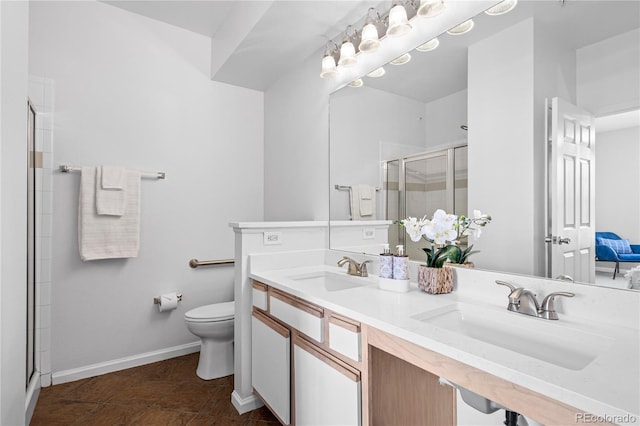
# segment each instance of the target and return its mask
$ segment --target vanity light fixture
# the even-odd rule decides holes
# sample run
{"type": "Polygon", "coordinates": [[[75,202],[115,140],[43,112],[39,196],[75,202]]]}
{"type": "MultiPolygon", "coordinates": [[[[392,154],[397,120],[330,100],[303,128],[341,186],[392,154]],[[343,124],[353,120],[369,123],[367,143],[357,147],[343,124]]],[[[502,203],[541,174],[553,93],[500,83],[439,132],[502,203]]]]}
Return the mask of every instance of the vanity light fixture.
{"type": "Polygon", "coordinates": [[[484,11],[487,15],[496,16],[508,13],[509,12],[514,9],[517,4],[517,0],[503,0],[503,1],[488,9],[484,11]]]}
{"type": "Polygon", "coordinates": [[[380,67],[375,70],[367,74],[368,77],[374,78],[378,78],[384,76],[386,73],[385,69],[382,67],[380,67]]]}
{"type": "Polygon", "coordinates": [[[359,78],[355,80],[354,80],[347,85],[350,87],[352,87],[357,88],[363,86],[363,80],[359,78]]]}
{"type": "Polygon", "coordinates": [[[366,21],[361,33],[361,41],[358,48],[363,52],[374,52],[378,50],[380,46],[378,31],[376,25],[376,23],[380,21],[380,17],[375,8],[369,8],[366,21]]]}
{"type": "Polygon", "coordinates": [[[422,52],[426,52],[434,50],[438,47],[440,43],[439,39],[436,37],[417,47],[416,48],[415,50],[422,52]]]}
{"type": "Polygon", "coordinates": [[[355,47],[352,41],[353,37],[349,35],[349,30],[353,28],[350,24],[345,31],[345,35],[342,44],[340,48],[340,57],[338,62],[338,66],[351,67],[356,66],[357,62],[355,47]]]}
{"type": "Polygon", "coordinates": [[[471,19],[470,19],[448,30],[447,31],[448,34],[453,35],[460,35],[464,34],[468,32],[473,28],[474,24],[473,20],[471,19]]]}
{"type": "Polygon", "coordinates": [[[444,0],[420,0],[420,5],[417,11],[417,15],[421,17],[434,17],[439,15],[444,12],[446,8],[446,4],[444,0]]]}
{"type": "Polygon", "coordinates": [[[401,0],[396,0],[392,8],[389,13],[389,25],[385,35],[392,37],[398,37],[407,34],[412,28],[412,27],[408,20],[407,16],[407,12],[401,0]]]}
{"type": "Polygon", "coordinates": [[[406,53],[389,62],[390,64],[395,65],[402,65],[408,63],[411,59],[411,55],[408,53],[406,53]]]}
{"type": "Polygon", "coordinates": [[[320,77],[325,79],[334,77],[337,73],[337,69],[336,64],[335,55],[337,51],[337,45],[333,41],[329,41],[325,49],[324,55],[322,61],[322,66],[321,70],[320,77]]]}

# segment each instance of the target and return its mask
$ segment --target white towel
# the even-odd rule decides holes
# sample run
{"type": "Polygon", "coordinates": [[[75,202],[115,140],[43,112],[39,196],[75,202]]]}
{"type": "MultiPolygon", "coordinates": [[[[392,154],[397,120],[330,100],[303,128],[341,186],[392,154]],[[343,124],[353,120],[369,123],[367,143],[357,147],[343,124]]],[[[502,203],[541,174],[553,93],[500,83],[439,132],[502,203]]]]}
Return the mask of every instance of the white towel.
{"type": "Polygon", "coordinates": [[[140,191],[140,172],[130,170],[126,172],[126,212],[121,216],[98,215],[96,208],[96,178],[97,172],[96,167],[82,167],[78,213],[78,237],[80,256],[83,261],[100,259],[137,257],[139,251],[140,191]]]}
{"type": "Polygon", "coordinates": [[[121,190],[125,188],[126,179],[126,170],[124,167],[116,166],[111,166],[103,165],[101,167],[102,177],[100,181],[102,189],[112,189],[121,190]]]}
{"type": "Polygon", "coordinates": [[[360,184],[358,189],[359,191],[359,202],[360,216],[371,216],[373,213],[373,199],[375,191],[372,187],[368,185],[360,184]]]}
{"type": "Polygon", "coordinates": [[[351,220],[376,220],[376,215],[375,188],[369,185],[352,185],[350,192],[350,198],[351,220]]]}
{"type": "MultiPolygon", "coordinates": [[[[125,213],[126,207],[126,183],[123,182],[120,189],[116,188],[104,188],[104,174],[108,167],[103,166],[101,167],[96,167],[95,188],[95,196],[97,215],[108,215],[121,216],[125,213]]],[[[112,181],[107,185],[113,185],[112,181]]]]}

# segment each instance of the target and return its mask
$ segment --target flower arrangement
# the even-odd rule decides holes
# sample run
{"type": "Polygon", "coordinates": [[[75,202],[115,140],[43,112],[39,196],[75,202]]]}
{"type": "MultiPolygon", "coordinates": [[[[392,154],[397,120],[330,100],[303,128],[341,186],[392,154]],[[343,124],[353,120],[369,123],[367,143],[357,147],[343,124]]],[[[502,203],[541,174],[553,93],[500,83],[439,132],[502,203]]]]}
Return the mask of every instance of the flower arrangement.
{"type": "Polygon", "coordinates": [[[469,256],[478,251],[472,251],[473,244],[463,250],[458,246],[460,238],[466,237],[472,233],[476,239],[480,237],[483,227],[490,223],[492,217],[477,210],[473,211],[473,218],[462,215],[458,216],[446,213],[443,209],[437,209],[430,221],[425,215],[422,219],[411,217],[397,222],[406,228],[405,229],[412,241],[417,242],[423,239],[429,242],[430,246],[422,249],[426,254],[426,266],[430,267],[441,268],[447,263],[462,264],[466,262],[469,256]]]}

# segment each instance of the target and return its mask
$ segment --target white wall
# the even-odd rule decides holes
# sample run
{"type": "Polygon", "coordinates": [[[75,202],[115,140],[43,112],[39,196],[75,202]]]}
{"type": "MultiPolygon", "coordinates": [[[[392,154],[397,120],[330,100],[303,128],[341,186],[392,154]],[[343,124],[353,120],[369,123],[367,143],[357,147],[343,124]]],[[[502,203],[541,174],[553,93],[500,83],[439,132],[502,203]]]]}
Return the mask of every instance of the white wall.
{"type": "Polygon", "coordinates": [[[233,299],[233,268],[227,267],[190,269],[187,265],[189,258],[216,259],[233,257],[234,236],[227,224],[233,220],[263,220],[263,97],[262,93],[209,81],[210,39],[97,2],[32,2],[30,22],[30,73],[55,81],[54,164],[91,165],[116,164],[147,171],[166,171],[167,180],[142,180],[141,246],[139,258],[81,262],[77,246],[77,206],[79,174],[54,173],[52,304],[51,344],[54,378],[63,371],[198,341],[186,330],[183,313],[194,306],[233,299]],[[176,312],[160,313],[152,303],[153,297],[176,289],[185,296],[176,312]]]}
{"type": "Polygon", "coordinates": [[[614,232],[622,238],[629,239],[632,244],[640,244],[640,223],[638,219],[640,215],[640,170],[638,166],[640,162],[640,128],[638,126],[596,134],[596,145],[596,221],[597,231],[606,232],[614,232]]]}
{"type": "Polygon", "coordinates": [[[425,104],[425,113],[424,117],[426,137],[426,145],[429,147],[462,143],[466,142],[467,132],[459,127],[467,124],[467,90],[465,89],[425,104]]]}
{"type": "Polygon", "coordinates": [[[577,50],[576,54],[578,67],[577,78],[578,106],[585,109],[598,116],[640,107],[640,62],[640,29],[636,29],[577,50]]]}
{"type": "Polygon", "coordinates": [[[25,386],[26,364],[25,354],[26,340],[26,247],[27,163],[27,86],[28,4],[24,2],[10,2],[2,1],[0,7],[0,215],[0,425],[25,425],[25,386]]]}
{"type": "Polygon", "coordinates": [[[469,69],[468,100],[469,133],[468,144],[469,194],[469,208],[480,210],[491,215],[493,220],[474,247],[481,252],[474,255],[474,262],[480,269],[509,270],[516,273],[533,274],[533,242],[534,183],[534,132],[533,128],[534,64],[533,20],[528,19],[469,47],[468,65],[469,69]]]}
{"type": "Polygon", "coordinates": [[[329,211],[327,182],[329,165],[328,160],[328,97],[334,83],[319,78],[320,67],[318,57],[314,56],[285,75],[265,92],[264,177],[265,220],[271,221],[286,220],[328,220],[329,211]]]}

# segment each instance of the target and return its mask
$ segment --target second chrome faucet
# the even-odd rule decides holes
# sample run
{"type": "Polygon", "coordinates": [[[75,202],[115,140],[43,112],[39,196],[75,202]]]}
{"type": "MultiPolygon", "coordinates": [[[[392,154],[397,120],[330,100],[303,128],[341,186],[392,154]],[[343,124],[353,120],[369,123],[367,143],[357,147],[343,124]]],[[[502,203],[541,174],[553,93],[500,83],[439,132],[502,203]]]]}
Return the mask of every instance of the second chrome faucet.
{"type": "Polygon", "coordinates": [[[350,275],[364,277],[368,277],[368,273],[366,264],[373,261],[369,260],[364,261],[360,264],[354,260],[346,256],[345,256],[337,262],[337,265],[341,267],[346,263],[348,263],[348,267],[347,272],[350,275]]]}
{"type": "Polygon", "coordinates": [[[538,303],[536,295],[529,290],[521,287],[516,287],[510,283],[504,281],[496,280],[496,284],[502,285],[508,287],[511,291],[508,297],[509,301],[507,308],[508,310],[545,319],[556,320],[559,318],[555,310],[554,301],[556,296],[570,297],[574,297],[575,293],[565,292],[557,292],[551,293],[544,298],[541,304],[538,303]],[[522,306],[522,299],[530,300],[528,309],[522,306]]]}

